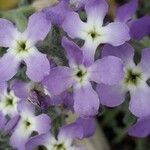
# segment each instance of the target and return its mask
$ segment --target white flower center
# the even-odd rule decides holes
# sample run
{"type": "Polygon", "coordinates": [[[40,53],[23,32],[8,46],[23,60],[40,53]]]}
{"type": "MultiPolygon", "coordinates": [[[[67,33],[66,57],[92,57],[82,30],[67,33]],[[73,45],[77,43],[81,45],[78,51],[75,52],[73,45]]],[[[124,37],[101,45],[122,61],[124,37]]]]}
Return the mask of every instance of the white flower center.
{"type": "Polygon", "coordinates": [[[101,34],[99,33],[101,32],[97,31],[95,26],[93,26],[91,30],[90,28],[88,32],[88,36],[90,36],[90,37],[93,41],[98,38],[99,38],[101,34]]]}
{"type": "Polygon", "coordinates": [[[86,82],[88,79],[89,74],[88,69],[82,66],[79,66],[74,69],[75,70],[74,73],[74,78],[77,82],[82,84],[86,82]]]}
{"type": "Polygon", "coordinates": [[[66,146],[62,143],[58,143],[53,145],[53,149],[51,150],[68,150],[64,147],[66,146]]]}
{"type": "Polygon", "coordinates": [[[147,79],[146,78],[140,69],[141,68],[139,68],[135,66],[133,67],[126,67],[125,70],[125,74],[123,82],[123,85],[129,90],[133,90],[137,88],[138,87],[143,84],[143,80],[145,83],[147,79]]]}
{"type": "Polygon", "coordinates": [[[0,112],[1,110],[3,114],[6,115],[10,116],[10,117],[16,114],[17,112],[17,105],[19,101],[19,99],[15,96],[13,92],[11,91],[12,92],[7,93],[9,92],[5,92],[1,99],[0,104],[0,112]]]}
{"type": "Polygon", "coordinates": [[[15,38],[13,42],[12,41],[12,45],[9,50],[11,54],[12,53],[16,59],[20,61],[22,60],[29,55],[29,54],[34,52],[35,47],[32,42],[25,37],[26,36],[21,33],[18,33],[15,38]]]}

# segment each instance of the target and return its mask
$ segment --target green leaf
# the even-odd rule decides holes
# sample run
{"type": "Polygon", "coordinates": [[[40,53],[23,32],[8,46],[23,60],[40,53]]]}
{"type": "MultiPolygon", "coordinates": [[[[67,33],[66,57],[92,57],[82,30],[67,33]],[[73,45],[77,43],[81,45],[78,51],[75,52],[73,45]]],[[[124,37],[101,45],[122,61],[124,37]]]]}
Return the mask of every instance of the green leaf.
{"type": "Polygon", "coordinates": [[[27,23],[28,21],[26,17],[23,13],[17,12],[14,14],[14,21],[19,30],[20,31],[24,31],[26,29],[27,23]]]}

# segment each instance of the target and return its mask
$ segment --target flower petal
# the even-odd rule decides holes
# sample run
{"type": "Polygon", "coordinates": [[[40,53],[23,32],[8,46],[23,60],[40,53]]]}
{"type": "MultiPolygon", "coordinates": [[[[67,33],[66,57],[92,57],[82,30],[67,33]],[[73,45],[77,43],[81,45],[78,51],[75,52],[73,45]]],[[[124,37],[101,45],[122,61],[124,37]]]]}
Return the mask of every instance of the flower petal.
{"type": "Polygon", "coordinates": [[[75,122],[75,123],[70,124],[65,126],[61,128],[58,136],[59,141],[61,139],[66,139],[64,140],[68,142],[69,143],[70,143],[75,139],[81,139],[83,136],[83,130],[82,126],[81,126],[75,122]]]}
{"type": "Polygon", "coordinates": [[[129,30],[128,26],[124,23],[118,22],[113,22],[115,23],[111,23],[106,26],[102,28],[101,43],[106,43],[110,44],[114,46],[118,46],[124,44],[125,42],[130,40],[129,30]]]}
{"type": "Polygon", "coordinates": [[[85,35],[84,31],[86,26],[87,25],[83,22],[81,20],[78,14],[79,13],[73,12],[69,12],[66,17],[62,25],[62,27],[67,34],[72,38],[79,38],[84,39],[85,35]],[[84,33],[84,38],[83,36],[84,33]]]}
{"type": "Polygon", "coordinates": [[[63,67],[59,66],[59,67],[52,68],[51,71],[51,72],[42,82],[48,89],[50,93],[50,94],[54,95],[58,95],[60,94],[67,89],[71,87],[74,81],[73,80],[71,77],[72,70],[71,69],[67,67],[63,67]]]}
{"type": "Polygon", "coordinates": [[[113,85],[113,86],[102,84],[98,84],[96,90],[99,96],[100,102],[103,105],[110,107],[114,107],[119,105],[122,104],[125,99],[125,96],[126,92],[122,87],[121,85],[113,85]]]}
{"type": "Polygon", "coordinates": [[[10,138],[10,143],[12,147],[13,145],[13,147],[18,149],[16,150],[25,150],[25,145],[28,140],[29,137],[31,133],[26,134],[28,133],[24,134],[23,135],[21,132],[20,133],[18,129],[16,132],[14,132],[10,138]],[[20,134],[22,134],[21,137],[20,138],[20,134]]]}
{"type": "Polygon", "coordinates": [[[3,94],[7,89],[7,83],[5,82],[1,82],[0,85],[0,94],[3,94]]]}
{"type": "Polygon", "coordinates": [[[44,53],[43,55],[40,51],[39,53],[38,50],[35,50],[34,52],[24,59],[25,62],[27,66],[27,70],[26,73],[29,78],[34,81],[37,82],[41,81],[46,76],[50,73],[50,64],[48,59],[44,53]]]}
{"type": "Polygon", "coordinates": [[[14,26],[11,22],[5,19],[0,18],[0,47],[10,47],[12,42],[14,39],[15,34],[17,34],[17,31],[14,26]]]}
{"type": "Polygon", "coordinates": [[[48,115],[44,114],[42,114],[36,117],[35,118],[35,127],[36,125],[35,130],[36,131],[40,134],[41,134],[45,133],[49,131],[51,126],[50,127],[51,121],[48,115]]]}
{"type": "Polygon", "coordinates": [[[102,83],[110,85],[116,84],[120,82],[123,78],[123,64],[120,58],[119,58],[112,56],[106,56],[108,57],[103,57],[103,58],[98,60],[92,65],[90,67],[91,72],[90,81],[94,81],[98,83],[102,83]]]}
{"type": "Polygon", "coordinates": [[[68,2],[64,0],[60,1],[56,6],[49,7],[43,10],[43,11],[46,15],[47,19],[51,21],[53,25],[57,25],[58,26],[62,25],[63,22],[68,12],[70,11],[68,6],[68,2]]]}
{"type": "Polygon", "coordinates": [[[138,117],[142,117],[150,115],[150,108],[149,110],[150,102],[150,90],[149,86],[145,83],[143,83],[143,85],[139,87],[139,88],[134,91],[130,92],[131,96],[130,104],[129,105],[129,109],[134,115],[138,117]]]}
{"type": "Polygon", "coordinates": [[[4,131],[5,129],[5,133],[8,133],[12,131],[16,126],[20,118],[20,117],[21,116],[17,115],[15,116],[9,120],[5,126],[4,131]]]}
{"type": "Polygon", "coordinates": [[[0,112],[0,130],[4,129],[7,122],[7,120],[4,115],[0,112]]]}
{"type": "Polygon", "coordinates": [[[26,117],[27,114],[32,115],[34,114],[35,109],[34,105],[33,105],[27,101],[23,101],[25,100],[21,101],[20,102],[18,105],[18,112],[21,113],[19,114],[23,116],[24,114],[26,117]]]}
{"type": "Polygon", "coordinates": [[[2,81],[6,81],[12,78],[17,72],[18,66],[19,66],[19,62],[15,59],[13,55],[9,53],[7,53],[1,58],[0,59],[0,82],[2,81]]]}
{"type": "Polygon", "coordinates": [[[14,80],[11,84],[11,91],[12,89],[14,93],[17,97],[25,99],[29,96],[29,85],[28,84],[23,82],[20,80],[14,80]]]}
{"type": "Polygon", "coordinates": [[[48,116],[44,114],[45,115],[34,116],[34,109],[33,105],[32,105],[26,101],[27,102],[21,102],[19,105],[20,119],[16,127],[15,128],[13,133],[10,139],[11,145],[19,150],[25,150],[25,145],[28,140],[32,134],[34,132],[32,131],[37,131],[39,133],[48,132],[50,127],[49,122],[50,121],[48,116]],[[42,126],[43,124],[43,128],[42,130],[42,126]],[[30,122],[29,123],[29,124],[26,123],[30,122]]]}
{"type": "Polygon", "coordinates": [[[92,87],[93,86],[89,83],[86,83],[88,84],[82,86],[79,88],[74,89],[74,109],[77,114],[83,117],[96,115],[98,113],[99,105],[99,99],[97,94],[92,87]]]}
{"type": "Polygon", "coordinates": [[[51,25],[50,21],[47,20],[46,15],[46,14],[42,12],[38,12],[36,13],[35,13],[31,16],[30,16],[27,28],[24,33],[27,37],[28,40],[29,38],[31,42],[35,43],[41,40],[44,40],[48,33],[51,27],[51,25]]]}
{"type": "Polygon", "coordinates": [[[83,60],[83,55],[81,50],[79,46],[76,45],[76,44],[64,37],[62,40],[62,45],[64,48],[67,55],[67,57],[69,61],[70,66],[74,65],[78,65],[82,64],[83,60]]]}
{"type": "Polygon", "coordinates": [[[85,138],[86,136],[86,138],[92,136],[95,132],[96,128],[95,119],[93,118],[79,118],[76,122],[80,125],[82,126],[83,130],[83,137],[81,138],[85,138]]]}
{"type": "Polygon", "coordinates": [[[32,150],[38,146],[40,145],[44,145],[46,141],[47,142],[51,137],[52,136],[48,133],[44,134],[43,134],[35,136],[31,138],[30,139],[26,144],[26,149],[28,150],[32,150]]]}
{"type": "Polygon", "coordinates": [[[87,14],[87,18],[89,22],[96,24],[100,26],[102,26],[103,22],[103,20],[108,10],[108,6],[105,0],[93,0],[88,2],[87,2],[85,6],[85,9],[87,14]]]}
{"type": "Polygon", "coordinates": [[[101,56],[103,57],[107,56],[111,56],[109,55],[119,57],[123,62],[126,66],[128,64],[132,62],[133,62],[134,53],[134,49],[133,48],[130,44],[126,43],[120,46],[115,47],[111,45],[108,44],[104,45],[103,49],[102,50],[101,56]]]}
{"type": "Polygon", "coordinates": [[[145,36],[149,35],[150,33],[150,16],[145,16],[137,20],[133,21],[130,27],[130,34],[133,39],[140,40],[145,36]]]}
{"type": "Polygon", "coordinates": [[[78,119],[74,122],[68,125],[63,126],[60,130],[59,134],[59,138],[64,138],[69,140],[82,139],[86,137],[89,137],[93,135],[95,131],[96,127],[95,125],[95,121],[94,118],[80,118],[78,119]]]}
{"type": "Polygon", "coordinates": [[[150,117],[148,117],[150,116],[138,119],[137,123],[131,127],[128,131],[129,135],[137,137],[147,137],[150,133],[150,117]]]}
{"type": "Polygon", "coordinates": [[[130,1],[118,8],[116,13],[116,17],[115,21],[125,22],[126,23],[127,22],[132,18],[136,11],[138,6],[138,0],[132,0],[130,1]]]}
{"type": "Polygon", "coordinates": [[[149,76],[150,72],[150,48],[146,48],[142,50],[141,62],[137,65],[142,69],[143,72],[148,74],[149,76]]]}

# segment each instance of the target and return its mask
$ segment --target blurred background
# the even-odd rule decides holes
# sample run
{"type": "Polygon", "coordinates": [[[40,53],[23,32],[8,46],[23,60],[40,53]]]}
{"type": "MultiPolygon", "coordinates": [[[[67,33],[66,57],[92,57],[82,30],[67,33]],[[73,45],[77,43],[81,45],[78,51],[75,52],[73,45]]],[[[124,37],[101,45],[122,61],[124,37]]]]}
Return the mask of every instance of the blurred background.
{"type": "MultiPolygon", "coordinates": [[[[97,124],[97,130],[95,135],[91,139],[85,140],[83,142],[89,150],[150,150],[150,139],[149,137],[141,139],[128,136],[127,134],[127,130],[134,122],[135,124],[136,119],[128,110],[128,94],[127,99],[121,106],[112,109],[104,107],[101,110],[96,120],[97,124]]],[[[42,8],[54,5],[59,1],[55,0],[0,0],[0,17],[5,18],[10,20],[16,24],[20,30],[24,30],[26,26],[27,20],[28,18],[33,12],[41,10],[42,8]]],[[[49,42],[44,45],[38,45],[40,49],[44,49],[53,50],[50,52],[51,57],[62,59],[60,52],[60,40],[59,36],[60,32],[57,28],[51,32],[55,39],[49,42]]],[[[145,15],[150,15],[150,0],[139,0],[139,8],[135,14],[135,18],[139,18],[145,15]]],[[[137,54],[140,53],[140,50],[146,47],[150,47],[150,38],[146,36],[143,40],[139,41],[132,41],[132,45],[136,50],[137,54]]],[[[108,16],[113,18],[117,7],[125,3],[127,0],[108,0],[109,4],[111,8],[108,16]]],[[[8,138],[5,136],[0,134],[0,150],[12,150],[8,143],[8,138]]],[[[6,50],[0,47],[0,55],[6,50]]]]}

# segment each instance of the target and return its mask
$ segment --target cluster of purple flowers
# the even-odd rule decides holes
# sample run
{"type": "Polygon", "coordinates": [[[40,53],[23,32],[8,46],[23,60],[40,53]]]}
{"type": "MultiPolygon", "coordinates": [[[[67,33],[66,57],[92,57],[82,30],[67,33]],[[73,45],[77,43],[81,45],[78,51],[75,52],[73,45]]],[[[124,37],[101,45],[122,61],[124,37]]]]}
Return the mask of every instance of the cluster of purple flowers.
{"type": "Polygon", "coordinates": [[[130,135],[141,136],[147,136],[150,132],[150,128],[149,124],[150,120],[150,88],[147,82],[150,75],[150,48],[146,48],[142,51],[140,63],[135,64],[134,59],[134,48],[129,44],[129,40],[140,40],[150,33],[150,17],[148,16],[135,20],[133,17],[138,5],[138,0],[132,0],[117,9],[115,18],[113,22],[109,23],[105,18],[108,11],[108,5],[105,0],[85,0],[81,1],[77,0],[62,0],[55,6],[47,8],[30,16],[26,30],[21,32],[9,21],[4,19],[0,19],[0,46],[8,48],[6,53],[0,59],[0,115],[0,128],[6,133],[11,134],[10,143],[13,147],[19,150],[32,150],[36,147],[43,145],[49,150],[83,150],[84,148],[80,147],[76,147],[72,144],[74,139],[80,139],[91,136],[94,132],[95,128],[93,117],[97,114],[101,105],[112,107],[120,105],[124,101],[126,93],[130,92],[130,100],[129,109],[135,116],[139,118],[138,122],[129,131],[130,135]],[[50,66],[50,61],[46,54],[41,53],[36,47],[37,42],[45,39],[52,26],[57,26],[65,31],[66,35],[62,39],[61,44],[68,62],[67,66],[53,65],[50,66]],[[49,106],[61,104],[68,107],[67,108],[78,115],[79,119],[72,123],[61,127],[57,135],[53,135],[50,130],[52,121],[48,115],[43,113],[41,114],[35,112],[36,107],[40,107],[43,110],[49,106]],[[29,79],[28,83],[21,81],[15,78],[18,71],[22,66],[26,65],[26,74],[29,79]],[[86,15],[85,21],[78,15],[82,9],[86,15]],[[75,39],[79,39],[85,42],[80,46],[76,44],[75,39]],[[98,59],[95,52],[101,49],[101,53],[98,59]]]}

